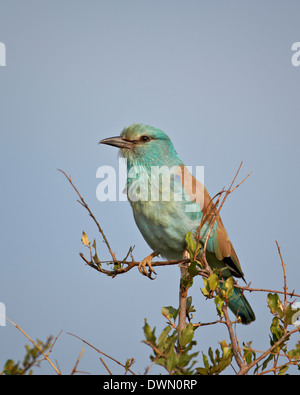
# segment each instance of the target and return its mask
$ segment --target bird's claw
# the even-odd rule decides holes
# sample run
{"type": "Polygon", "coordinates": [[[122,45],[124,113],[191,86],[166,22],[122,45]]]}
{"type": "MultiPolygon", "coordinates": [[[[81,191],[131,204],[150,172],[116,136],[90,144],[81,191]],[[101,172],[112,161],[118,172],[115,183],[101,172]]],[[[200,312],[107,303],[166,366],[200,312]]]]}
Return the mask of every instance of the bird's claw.
{"type": "Polygon", "coordinates": [[[153,272],[156,276],[157,275],[152,266],[152,261],[154,257],[158,255],[158,253],[152,253],[152,254],[148,256],[139,263],[138,268],[141,274],[147,276],[149,279],[154,280],[153,276],[152,278],[152,274],[153,272]],[[148,266],[148,270],[147,272],[146,266],[148,266]]]}

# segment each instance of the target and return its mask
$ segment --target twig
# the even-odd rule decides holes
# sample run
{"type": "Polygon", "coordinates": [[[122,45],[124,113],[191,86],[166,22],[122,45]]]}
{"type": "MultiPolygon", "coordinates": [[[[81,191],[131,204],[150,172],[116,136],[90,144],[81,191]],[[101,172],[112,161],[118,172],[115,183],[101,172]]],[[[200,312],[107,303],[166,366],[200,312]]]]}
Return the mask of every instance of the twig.
{"type": "Polygon", "coordinates": [[[89,213],[90,217],[92,218],[96,225],[98,229],[98,230],[102,236],[103,240],[107,247],[114,262],[116,261],[116,259],[115,255],[112,250],[108,241],[100,225],[91,211],[89,207],[81,195],[78,190],[73,183],[70,176],[67,175],[63,170],[59,169],[57,170],[62,173],[67,179],[79,197],[80,201],[78,201],[89,213]]]}
{"type": "Polygon", "coordinates": [[[170,324],[170,326],[177,330],[178,328],[177,327],[165,313],[161,314],[167,319],[169,324],[170,324]]]}
{"type": "Polygon", "coordinates": [[[199,327],[206,326],[214,325],[220,323],[226,323],[222,320],[219,320],[215,321],[204,323],[199,322],[198,324],[193,324],[193,325],[195,328],[199,327]]]}
{"type": "MultiPolygon", "coordinates": [[[[273,350],[277,349],[282,343],[294,333],[299,332],[299,327],[293,330],[288,332],[287,329],[288,324],[285,321],[284,328],[282,337],[270,348],[259,357],[247,365],[245,363],[238,374],[239,375],[243,375],[247,373],[253,366],[257,364],[268,355],[273,353],[273,350]]],[[[287,280],[285,266],[279,245],[277,241],[275,241],[281,261],[282,269],[283,267],[284,285],[284,292],[280,292],[284,294],[284,303],[283,312],[286,313],[287,303],[287,294],[288,296],[287,287],[287,280]]],[[[282,367],[277,365],[280,355],[278,351],[275,353],[278,356],[274,360],[274,364],[272,369],[269,369],[268,372],[274,372],[274,374],[282,367]]],[[[291,360],[288,364],[292,364],[291,360]]],[[[260,373],[263,374],[268,373],[266,372],[260,373]]],[[[281,365],[286,366],[287,364],[281,365]]]]}
{"type": "Polygon", "coordinates": [[[242,360],[240,356],[239,349],[238,345],[236,340],[237,338],[233,331],[232,324],[232,323],[229,317],[226,304],[224,304],[222,310],[224,315],[225,321],[229,334],[230,337],[233,354],[237,363],[241,370],[243,368],[245,364],[242,360]]]}
{"type": "Polygon", "coordinates": [[[77,367],[82,356],[84,351],[84,347],[82,347],[82,349],[73,368],[71,374],[72,375],[73,375],[78,372],[77,369],[77,367]]]}
{"type": "Polygon", "coordinates": [[[274,349],[275,349],[279,346],[290,336],[295,333],[299,331],[299,328],[297,328],[293,330],[285,333],[275,344],[266,351],[259,357],[253,361],[249,364],[248,365],[244,365],[238,373],[238,375],[243,375],[247,373],[251,368],[257,364],[268,355],[272,353],[274,349]]]}
{"type": "MultiPolygon", "coordinates": [[[[258,288],[254,288],[246,286],[241,286],[237,284],[234,284],[234,287],[243,290],[251,292],[262,292],[283,294],[284,296],[285,292],[284,291],[280,291],[271,289],[258,288]]],[[[300,295],[295,293],[294,291],[290,293],[286,291],[286,295],[290,296],[291,297],[300,297],[300,295]]]]}
{"type": "MultiPolygon", "coordinates": [[[[85,261],[85,263],[93,269],[108,275],[114,278],[116,276],[127,272],[140,264],[136,261],[126,261],[116,260],[115,262],[107,261],[101,261],[101,263],[109,263],[107,264],[113,263],[120,264],[122,263],[128,266],[121,269],[115,270],[106,270],[102,268],[97,266],[94,262],[90,262],[81,252],[80,254],[81,258],[85,261]]],[[[261,292],[272,293],[285,294],[285,292],[277,290],[272,289],[260,288],[254,288],[249,286],[245,286],[239,285],[235,282],[234,287],[245,291],[254,292],[261,292]]],[[[189,259],[184,259],[186,260],[180,259],[182,260],[176,260],[162,261],[152,262],[152,267],[160,267],[172,265],[179,265],[189,263],[192,261],[189,259]]],[[[198,273],[200,276],[208,278],[210,273],[205,270],[198,269],[198,273]]],[[[287,292],[286,291],[286,295],[292,297],[300,297],[300,294],[296,294],[294,290],[293,292],[287,292]]],[[[221,278],[220,282],[224,281],[221,278]]]]}
{"type": "MultiPolygon", "coordinates": [[[[140,262],[134,261],[126,261],[114,259],[116,260],[112,262],[108,261],[101,261],[100,264],[104,263],[108,263],[108,264],[112,263],[118,265],[126,265],[126,267],[123,267],[119,269],[113,270],[108,270],[104,269],[99,265],[95,264],[93,261],[89,261],[82,253],[79,253],[80,257],[85,261],[85,263],[94,269],[100,272],[109,276],[114,277],[120,274],[123,274],[129,271],[133,268],[138,266],[140,262]]],[[[188,263],[190,262],[189,258],[188,260],[174,260],[155,262],[152,263],[152,266],[160,266],[177,265],[183,263],[188,263]]]]}
{"type": "Polygon", "coordinates": [[[159,357],[158,355],[155,359],[154,358],[152,362],[145,370],[144,375],[147,375],[148,374],[150,369],[154,366],[156,362],[159,357]]]}
{"type": "MultiPolygon", "coordinates": [[[[181,331],[183,330],[186,325],[186,319],[187,313],[186,315],[187,307],[187,296],[189,285],[190,284],[186,284],[184,280],[186,279],[188,272],[188,263],[183,263],[185,264],[180,265],[180,279],[179,300],[179,305],[178,326],[178,335],[180,336],[181,331]]],[[[189,255],[187,251],[185,250],[183,254],[183,259],[188,259],[189,255]]]]}
{"type": "Polygon", "coordinates": [[[100,357],[99,358],[100,360],[110,375],[112,375],[112,373],[108,367],[105,363],[103,359],[100,357]]]}
{"type": "Polygon", "coordinates": [[[54,340],[47,354],[49,356],[50,353],[52,352],[53,348],[57,341],[63,330],[60,330],[60,331],[54,340]]]}
{"type": "Polygon", "coordinates": [[[49,358],[47,354],[45,354],[41,348],[37,345],[35,341],[31,339],[29,335],[18,325],[16,324],[11,320],[7,317],[5,317],[8,321],[18,329],[39,351],[50,364],[58,375],[61,375],[61,373],[59,369],[57,369],[57,368],[49,358]]]}
{"type": "Polygon", "coordinates": [[[108,355],[101,351],[91,344],[78,336],[74,334],[67,332],[70,335],[80,340],[84,343],[88,345],[89,346],[100,354],[101,354],[110,359],[119,365],[123,367],[128,370],[128,371],[134,375],[136,374],[132,371],[132,370],[128,368],[123,364],[114,358],[108,355]]]}
{"type": "Polygon", "coordinates": [[[212,272],[206,260],[206,251],[208,242],[216,220],[220,214],[220,212],[225,202],[229,195],[248,179],[252,172],[247,175],[242,181],[233,188],[234,183],[238,175],[243,164],[243,160],[239,166],[237,171],[228,189],[223,188],[222,191],[215,195],[210,201],[207,206],[204,214],[202,218],[199,226],[197,235],[196,239],[196,243],[197,249],[199,244],[201,236],[201,230],[204,225],[209,218],[210,226],[207,236],[205,236],[205,241],[202,255],[201,256],[201,261],[204,267],[204,269],[211,273],[212,272]],[[221,202],[221,197],[225,192],[225,196],[221,202]],[[217,201],[213,205],[213,201],[217,196],[217,201]]]}
{"type": "Polygon", "coordinates": [[[287,281],[285,265],[284,261],[282,256],[280,247],[277,241],[275,241],[278,251],[281,260],[282,270],[283,268],[284,284],[284,311],[286,310],[287,306],[287,281]]]}

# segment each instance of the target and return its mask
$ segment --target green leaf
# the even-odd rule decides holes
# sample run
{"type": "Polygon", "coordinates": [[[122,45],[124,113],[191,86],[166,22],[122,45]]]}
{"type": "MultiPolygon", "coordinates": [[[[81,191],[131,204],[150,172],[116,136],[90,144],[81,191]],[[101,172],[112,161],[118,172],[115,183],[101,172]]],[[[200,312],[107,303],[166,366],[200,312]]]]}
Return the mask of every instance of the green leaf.
{"type": "Polygon", "coordinates": [[[214,301],[216,305],[218,315],[221,317],[223,314],[222,308],[224,304],[224,301],[222,297],[218,295],[214,298],[214,301]]]}
{"type": "Polygon", "coordinates": [[[209,375],[209,369],[207,368],[200,368],[202,367],[196,369],[196,370],[199,375],[201,375],[205,376],[209,375]]]}
{"type": "Polygon", "coordinates": [[[232,348],[228,346],[226,341],[224,340],[220,343],[223,353],[223,357],[221,358],[226,359],[231,358],[233,353],[232,350],[232,348]]]}
{"type": "Polygon", "coordinates": [[[271,327],[270,328],[271,332],[273,335],[274,342],[276,342],[279,340],[280,340],[284,333],[283,328],[280,324],[278,317],[274,317],[272,321],[271,327]]]}
{"type": "Polygon", "coordinates": [[[170,320],[173,319],[175,320],[178,314],[178,310],[171,306],[161,307],[161,314],[167,316],[170,320]]]}
{"type": "Polygon", "coordinates": [[[277,293],[274,294],[270,293],[269,293],[267,297],[267,299],[268,307],[269,307],[272,314],[276,314],[282,319],[284,315],[283,312],[283,306],[281,302],[277,293]]]}
{"type": "Polygon", "coordinates": [[[214,356],[211,346],[208,351],[208,352],[211,363],[210,365],[207,357],[203,353],[203,361],[206,368],[197,368],[196,370],[199,374],[204,375],[212,375],[221,373],[231,362],[233,357],[233,353],[232,348],[228,346],[225,340],[220,343],[222,350],[222,356],[220,355],[220,351],[217,349],[214,356]]]}
{"type": "Polygon", "coordinates": [[[189,266],[188,269],[188,273],[189,273],[191,277],[195,277],[195,276],[199,275],[199,271],[197,267],[198,266],[196,261],[192,261],[189,266]]]}
{"type": "Polygon", "coordinates": [[[127,373],[131,366],[135,363],[135,359],[133,358],[129,358],[131,359],[127,359],[125,365],[125,372],[127,373]]]}
{"type": "Polygon", "coordinates": [[[216,273],[212,273],[209,277],[208,279],[208,283],[211,291],[215,291],[219,284],[219,277],[216,273]]]}
{"type": "Polygon", "coordinates": [[[184,275],[183,276],[181,279],[181,283],[184,289],[187,289],[192,286],[193,282],[193,278],[188,274],[184,275]]]}
{"type": "Polygon", "coordinates": [[[211,295],[209,284],[207,279],[205,278],[203,278],[204,286],[204,288],[201,288],[201,292],[202,292],[204,296],[209,298],[211,295]]]}
{"type": "Polygon", "coordinates": [[[275,356],[275,354],[270,354],[267,359],[265,359],[262,365],[262,370],[266,369],[267,366],[269,362],[273,360],[275,356]]]}
{"type": "Polygon", "coordinates": [[[143,328],[144,329],[144,333],[146,340],[150,342],[151,344],[155,344],[156,340],[155,333],[155,327],[152,331],[146,319],[145,320],[145,324],[143,328]]]}
{"type": "Polygon", "coordinates": [[[166,340],[167,337],[171,329],[171,326],[168,325],[161,333],[158,339],[158,346],[161,347],[165,344],[166,340]]]}
{"type": "Polygon", "coordinates": [[[278,373],[278,375],[284,375],[287,370],[288,370],[289,366],[285,365],[281,367],[278,373]]]}
{"type": "Polygon", "coordinates": [[[208,369],[209,368],[209,364],[207,356],[203,353],[202,352],[203,361],[205,368],[208,369]]]}
{"type": "Polygon", "coordinates": [[[95,263],[98,267],[101,267],[101,263],[97,255],[97,253],[95,253],[95,256],[94,254],[93,259],[95,263]]]}
{"type": "Polygon", "coordinates": [[[179,344],[183,347],[184,347],[189,343],[191,342],[194,336],[194,328],[192,323],[189,323],[181,332],[179,338],[179,344]]]}
{"type": "Polygon", "coordinates": [[[249,364],[254,360],[256,359],[256,354],[252,349],[252,342],[248,342],[247,345],[244,343],[243,342],[244,350],[243,355],[245,359],[247,364],[249,364]]]}
{"type": "Polygon", "coordinates": [[[289,358],[296,359],[294,360],[299,360],[300,363],[300,341],[298,341],[297,345],[296,343],[296,348],[289,351],[288,354],[289,358]]]}
{"type": "Polygon", "coordinates": [[[196,249],[196,243],[194,235],[193,236],[192,232],[188,232],[185,238],[187,246],[187,249],[189,253],[191,258],[193,257],[196,249]]]}
{"type": "Polygon", "coordinates": [[[193,315],[191,313],[195,312],[196,311],[193,305],[192,304],[192,296],[190,296],[187,298],[186,307],[187,313],[191,315],[190,316],[192,319],[193,315]]]}
{"type": "Polygon", "coordinates": [[[192,359],[198,356],[198,352],[192,354],[182,353],[179,355],[178,366],[183,367],[185,367],[189,364],[192,359]]]}
{"type": "Polygon", "coordinates": [[[171,349],[169,353],[168,352],[167,361],[167,370],[171,372],[175,367],[178,362],[178,358],[174,350],[175,349],[171,349]]]}
{"type": "Polygon", "coordinates": [[[226,296],[227,300],[231,297],[234,291],[234,289],[233,285],[234,281],[233,277],[229,277],[223,284],[222,290],[223,289],[225,293],[225,298],[226,296]]]}
{"type": "Polygon", "coordinates": [[[210,358],[212,364],[214,365],[215,364],[215,360],[213,354],[212,348],[210,347],[209,346],[208,353],[208,354],[210,358]]]}

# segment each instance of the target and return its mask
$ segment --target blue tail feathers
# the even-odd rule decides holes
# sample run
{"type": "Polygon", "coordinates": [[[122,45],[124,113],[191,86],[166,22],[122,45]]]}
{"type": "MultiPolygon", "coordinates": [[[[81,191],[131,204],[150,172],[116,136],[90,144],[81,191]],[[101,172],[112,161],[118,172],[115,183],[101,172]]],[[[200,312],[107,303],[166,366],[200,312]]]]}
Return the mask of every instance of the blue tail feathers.
{"type": "Polygon", "coordinates": [[[229,299],[228,301],[228,305],[230,309],[234,314],[236,317],[240,317],[242,323],[247,325],[248,324],[249,324],[255,320],[255,315],[249,303],[244,295],[243,296],[242,290],[239,289],[234,287],[234,290],[232,295],[229,299]]]}

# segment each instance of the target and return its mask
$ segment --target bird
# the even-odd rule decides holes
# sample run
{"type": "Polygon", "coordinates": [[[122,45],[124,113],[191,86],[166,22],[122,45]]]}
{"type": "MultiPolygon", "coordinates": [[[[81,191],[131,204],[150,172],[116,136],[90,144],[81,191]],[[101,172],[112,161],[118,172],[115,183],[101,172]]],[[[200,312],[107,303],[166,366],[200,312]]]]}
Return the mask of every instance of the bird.
{"type": "MultiPolygon", "coordinates": [[[[126,190],[136,224],[143,237],[153,252],[139,263],[139,271],[150,278],[154,270],[152,266],[152,259],[159,255],[170,260],[181,260],[186,251],[186,236],[189,231],[195,236],[199,230],[199,226],[202,220],[202,226],[200,230],[200,242],[206,242],[206,259],[210,268],[220,270],[223,280],[233,277],[244,279],[244,275],[237,255],[229,238],[219,214],[211,210],[212,200],[204,185],[191,174],[179,157],[169,136],[163,131],[155,127],[140,123],[135,123],[123,129],[119,136],[102,139],[99,143],[116,147],[120,149],[120,156],[127,160],[127,179],[126,190]],[[167,173],[167,178],[162,177],[167,173]]],[[[255,320],[255,315],[248,301],[239,288],[233,287],[234,291],[228,302],[228,306],[235,315],[244,324],[248,324],[255,320]]]]}

